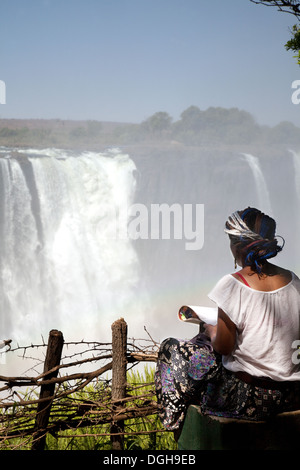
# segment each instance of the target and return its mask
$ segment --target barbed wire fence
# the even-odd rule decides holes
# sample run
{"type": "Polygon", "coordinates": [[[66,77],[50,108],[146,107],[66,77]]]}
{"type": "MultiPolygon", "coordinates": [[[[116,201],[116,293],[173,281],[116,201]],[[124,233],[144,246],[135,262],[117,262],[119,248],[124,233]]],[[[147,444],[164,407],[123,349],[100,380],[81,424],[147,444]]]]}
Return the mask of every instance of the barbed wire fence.
{"type": "MultiPolygon", "coordinates": [[[[34,365],[27,370],[24,376],[9,377],[0,375],[0,449],[12,449],[27,448],[33,450],[44,450],[46,441],[46,437],[49,433],[57,439],[66,437],[64,431],[68,430],[67,438],[83,437],[90,435],[85,429],[90,426],[97,430],[99,425],[107,425],[104,432],[100,431],[97,436],[110,436],[111,448],[119,450],[124,447],[124,436],[130,434],[130,430],[125,429],[124,423],[128,420],[142,418],[157,414],[159,409],[156,401],[154,383],[128,383],[126,378],[130,368],[142,362],[156,362],[159,346],[147,332],[148,338],[140,340],[127,339],[127,323],[121,318],[112,324],[112,343],[101,343],[96,341],[64,342],[62,331],[50,330],[47,344],[42,338],[42,343],[8,349],[4,354],[18,354],[24,359],[32,361],[34,365]],[[96,368],[90,372],[85,370],[95,364],[96,368]],[[35,357],[36,351],[39,351],[39,356],[35,357]]],[[[163,429],[157,429],[143,432],[163,432],[163,429]]]]}

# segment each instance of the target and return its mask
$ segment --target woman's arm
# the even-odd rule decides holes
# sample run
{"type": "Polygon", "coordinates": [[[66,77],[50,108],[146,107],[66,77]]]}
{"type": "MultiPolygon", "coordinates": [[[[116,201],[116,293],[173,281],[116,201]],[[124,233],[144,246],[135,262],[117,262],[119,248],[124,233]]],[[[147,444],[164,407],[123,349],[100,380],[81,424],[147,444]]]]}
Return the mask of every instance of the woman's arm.
{"type": "Polygon", "coordinates": [[[231,353],[235,345],[236,337],[236,326],[222,310],[218,308],[218,320],[217,325],[214,326],[206,324],[204,325],[205,329],[205,334],[211,339],[212,345],[215,351],[223,355],[227,355],[231,353]]]}

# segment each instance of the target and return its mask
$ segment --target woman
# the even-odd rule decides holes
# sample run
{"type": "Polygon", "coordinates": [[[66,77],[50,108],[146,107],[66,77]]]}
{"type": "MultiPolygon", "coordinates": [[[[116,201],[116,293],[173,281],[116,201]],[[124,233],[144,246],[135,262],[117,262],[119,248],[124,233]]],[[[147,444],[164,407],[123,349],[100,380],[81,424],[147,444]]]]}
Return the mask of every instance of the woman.
{"type": "Polygon", "coordinates": [[[171,338],[164,341],[161,346],[156,371],[156,386],[158,401],[162,409],[161,419],[166,428],[175,430],[179,428],[183,422],[187,407],[191,402],[200,404],[202,413],[230,417],[258,420],[264,420],[277,413],[300,408],[300,361],[292,360],[295,356],[293,346],[300,340],[300,280],[294,273],[270,263],[269,259],[275,257],[282,248],[278,243],[275,233],[276,225],[273,219],[254,208],[248,208],[243,211],[233,213],[228,219],[225,225],[225,231],[229,236],[231,248],[235,261],[242,269],[235,273],[224,276],[210,292],[209,298],[218,305],[218,321],[216,326],[204,325],[206,331],[187,343],[171,338]]]}

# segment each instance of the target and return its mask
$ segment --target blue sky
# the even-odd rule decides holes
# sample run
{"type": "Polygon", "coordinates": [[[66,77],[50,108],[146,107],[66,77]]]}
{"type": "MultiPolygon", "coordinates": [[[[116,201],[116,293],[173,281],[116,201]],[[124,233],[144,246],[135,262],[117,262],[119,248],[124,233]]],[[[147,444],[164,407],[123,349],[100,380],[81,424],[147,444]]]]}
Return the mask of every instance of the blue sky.
{"type": "Polygon", "coordinates": [[[140,122],[158,111],[167,111],[176,121],[185,109],[194,104],[203,110],[211,106],[236,107],[250,112],[260,124],[274,125],[287,119],[300,127],[300,106],[291,103],[292,81],[300,79],[300,69],[292,53],[285,50],[284,45],[290,37],[289,29],[296,21],[295,17],[272,8],[253,4],[247,0],[1,0],[0,13],[0,79],[6,83],[6,104],[0,104],[0,118],[91,119],[111,121],[140,122]]]}

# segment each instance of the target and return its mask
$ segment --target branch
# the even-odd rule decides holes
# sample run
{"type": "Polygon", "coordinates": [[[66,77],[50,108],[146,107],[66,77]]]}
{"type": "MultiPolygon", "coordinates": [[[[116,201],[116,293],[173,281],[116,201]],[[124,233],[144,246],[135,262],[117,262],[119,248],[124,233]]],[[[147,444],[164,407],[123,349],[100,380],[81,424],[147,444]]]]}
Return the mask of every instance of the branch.
{"type": "Polygon", "coordinates": [[[47,384],[67,382],[71,380],[86,379],[83,383],[78,386],[64,392],[58,395],[53,396],[46,399],[26,400],[20,399],[20,403],[14,402],[9,402],[0,404],[0,408],[7,408],[11,407],[29,405],[36,404],[43,401],[48,401],[53,399],[57,399],[73,393],[80,390],[85,387],[94,379],[105,372],[112,368],[112,364],[111,362],[97,370],[89,373],[81,373],[69,375],[69,376],[53,378],[42,382],[37,382],[35,378],[28,379],[23,381],[13,381],[13,378],[9,378],[10,380],[9,382],[10,386],[23,386],[47,384]]]}
{"type": "MultiPolygon", "coordinates": [[[[33,420],[37,412],[36,407],[38,403],[50,400],[52,405],[50,420],[46,430],[41,428],[41,432],[50,433],[57,437],[56,433],[64,430],[77,429],[89,426],[108,425],[113,424],[136,418],[143,420],[148,416],[155,415],[159,412],[153,381],[141,384],[126,383],[127,390],[125,398],[112,399],[111,374],[106,378],[100,378],[102,373],[112,370],[112,356],[111,343],[83,342],[65,343],[65,347],[71,346],[69,355],[64,357],[65,362],[60,364],[45,372],[35,371],[36,366],[27,370],[35,370],[23,376],[9,377],[0,375],[0,381],[6,384],[0,390],[1,394],[6,391],[7,396],[0,399],[0,448],[17,448],[26,445],[27,440],[32,438],[34,431],[33,420]],[[95,362],[104,360],[108,362],[93,372],[72,373],[50,378],[49,374],[71,367],[79,367],[83,364],[95,362]],[[51,397],[37,398],[36,391],[37,387],[43,386],[56,383],[57,389],[51,392],[51,397]],[[17,393],[15,387],[28,387],[29,391],[17,393]],[[86,387],[93,381],[95,385],[90,389],[86,387]],[[21,439],[20,443],[13,442],[16,438],[21,439]],[[74,350],[74,346],[79,346],[80,351],[74,350]]],[[[157,362],[159,344],[151,338],[147,340],[133,340],[126,352],[126,361],[132,364],[145,361],[152,362],[157,362]]],[[[10,350],[9,354],[23,349],[23,359],[34,359],[40,363],[40,359],[27,356],[28,349],[38,348],[47,346],[43,340],[43,344],[35,344],[10,350]]],[[[104,434],[109,435],[107,429],[104,434]]]]}
{"type": "Polygon", "coordinates": [[[284,12],[292,14],[297,17],[300,21],[300,2],[292,0],[289,1],[285,0],[250,0],[252,3],[267,6],[276,6],[278,9],[278,11],[284,12]]]}

